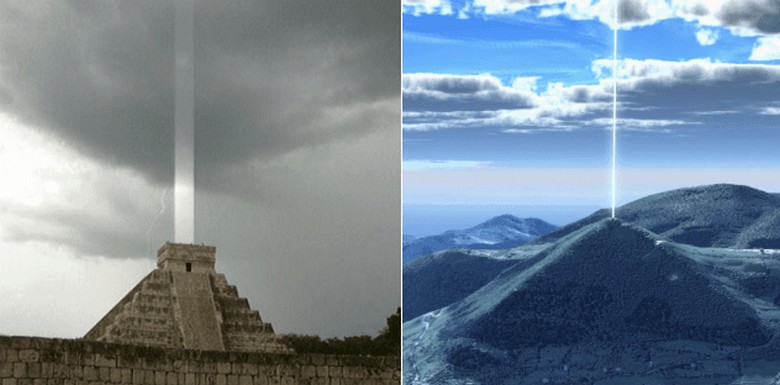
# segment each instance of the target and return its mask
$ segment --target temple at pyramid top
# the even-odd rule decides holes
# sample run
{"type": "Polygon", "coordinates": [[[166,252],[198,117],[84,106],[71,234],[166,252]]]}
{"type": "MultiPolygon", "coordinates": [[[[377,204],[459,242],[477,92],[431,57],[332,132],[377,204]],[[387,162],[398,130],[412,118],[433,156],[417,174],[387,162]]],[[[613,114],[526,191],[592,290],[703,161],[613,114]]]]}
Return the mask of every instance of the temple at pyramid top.
{"type": "Polygon", "coordinates": [[[257,311],[251,309],[247,299],[239,297],[236,287],[228,284],[226,277],[215,270],[216,248],[211,246],[171,243],[167,243],[159,249],[157,267],[144,278],[85,335],[83,339],[140,345],[201,350],[234,351],[289,352],[288,348],[279,342],[270,323],[264,323],[257,311]]]}

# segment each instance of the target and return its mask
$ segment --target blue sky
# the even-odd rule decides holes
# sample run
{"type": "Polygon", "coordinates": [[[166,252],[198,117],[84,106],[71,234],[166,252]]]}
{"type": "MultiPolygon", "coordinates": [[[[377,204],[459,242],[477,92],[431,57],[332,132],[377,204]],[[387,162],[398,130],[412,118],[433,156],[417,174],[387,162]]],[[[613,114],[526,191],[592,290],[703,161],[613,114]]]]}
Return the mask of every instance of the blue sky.
{"type": "MultiPolygon", "coordinates": [[[[611,156],[613,2],[585,0],[473,0],[469,1],[407,0],[403,4],[404,198],[405,206],[443,204],[584,205],[607,206],[609,202],[608,170],[611,156]]],[[[698,184],[721,183],[746,184],[769,191],[780,191],[780,157],[776,148],[780,141],[780,3],[775,0],[700,0],[621,0],[618,45],[618,203],[623,203],[654,192],[698,184]]]]}

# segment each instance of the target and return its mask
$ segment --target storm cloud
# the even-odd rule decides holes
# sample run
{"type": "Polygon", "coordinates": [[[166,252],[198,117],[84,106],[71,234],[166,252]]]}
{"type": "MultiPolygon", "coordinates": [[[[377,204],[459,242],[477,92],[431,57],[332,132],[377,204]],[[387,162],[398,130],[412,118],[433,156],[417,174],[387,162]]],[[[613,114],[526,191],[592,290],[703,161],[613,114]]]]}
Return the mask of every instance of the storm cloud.
{"type": "MultiPolygon", "coordinates": [[[[694,23],[700,27],[723,27],[740,36],[775,36],[780,34],[780,2],[773,0],[693,0],[619,0],[618,9],[618,22],[621,29],[628,29],[656,24],[661,21],[676,18],[694,23]]],[[[542,17],[562,16],[574,20],[596,20],[611,27],[614,23],[614,0],[472,0],[458,3],[457,7],[447,0],[442,0],[434,6],[423,6],[417,1],[405,0],[403,10],[414,15],[426,13],[442,14],[441,9],[449,10],[448,14],[456,13],[461,17],[465,15],[497,15],[517,13],[532,8],[542,17]]]]}
{"type": "MultiPolygon", "coordinates": [[[[393,1],[348,1],[330,2],[237,0],[226,2],[195,2],[194,33],[196,240],[218,246],[218,266],[278,331],[329,335],[374,334],[400,303],[400,82],[400,3],[393,1]]],[[[0,202],[4,216],[0,226],[0,247],[17,250],[14,245],[45,245],[82,257],[154,258],[154,250],[172,235],[171,193],[174,174],[174,1],[75,0],[58,2],[3,1],[0,10],[0,115],[12,117],[20,132],[41,135],[40,143],[61,149],[62,159],[49,159],[37,171],[59,161],[67,170],[31,180],[31,189],[54,185],[53,193],[33,203],[9,198],[0,202]]],[[[27,142],[11,138],[3,145],[17,147],[22,155],[27,142]]],[[[16,159],[21,163],[41,154],[33,151],[16,159]]]]}

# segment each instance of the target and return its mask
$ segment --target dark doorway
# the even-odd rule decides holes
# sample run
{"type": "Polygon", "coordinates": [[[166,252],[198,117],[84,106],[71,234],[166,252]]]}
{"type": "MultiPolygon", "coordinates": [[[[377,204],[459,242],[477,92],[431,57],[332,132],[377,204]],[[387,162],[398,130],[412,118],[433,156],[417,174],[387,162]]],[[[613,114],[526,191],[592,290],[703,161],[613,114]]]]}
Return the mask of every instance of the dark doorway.
{"type": "Polygon", "coordinates": [[[192,264],[188,262],[187,264],[186,262],[186,270],[187,272],[191,272],[192,270],[192,264]]]}

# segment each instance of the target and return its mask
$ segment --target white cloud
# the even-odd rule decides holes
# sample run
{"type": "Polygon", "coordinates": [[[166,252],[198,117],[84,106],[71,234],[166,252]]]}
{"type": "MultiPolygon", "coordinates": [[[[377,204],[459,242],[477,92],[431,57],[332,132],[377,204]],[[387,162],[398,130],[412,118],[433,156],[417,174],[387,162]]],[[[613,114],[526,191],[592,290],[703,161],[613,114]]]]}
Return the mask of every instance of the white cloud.
{"type": "Polygon", "coordinates": [[[403,0],[402,7],[404,13],[409,13],[416,16],[423,14],[434,14],[449,15],[454,14],[449,0],[403,0]]]}
{"type": "Polygon", "coordinates": [[[719,32],[716,30],[704,28],[699,28],[696,33],[696,38],[700,45],[705,46],[712,45],[716,43],[719,37],[719,32]]]}
{"type": "MultiPolygon", "coordinates": [[[[611,124],[607,117],[611,115],[612,95],[612,61],[603,59],[592,62],[592,68],[597,84],[576,84],[550,83],[543,87],[538,87],[536,78],[520,78],[513,80],[512,86],[505,86],[501,80],[490,75],[456,75],[404,74],[404,129],[408,131],[472,127],[488,127],[500,129],[504,133],[526,133],[545,131],[567,131],[611,124]]],[[[618,100],[622,127],[627,130],[671,133],[678,127],[689,125],[706,125],[723,122],[721,118],[735,113],[762,115],[756,108],[776,101],[776,88],[780,85],[780,66],[760,64],[736,64],[716,62],[709,59],[695,59],[678,62],[669,61],[624,59],[618,62],[618,100]]]]}
{"type": "Polygon", "coordinates": [[[130,169],[101,164],[73,150],[65,144],[24,125],[13,117],[0,113],[0,124],[3,128],[4,140],[0,149],[0,179],[8,181],[0,191],[0,209],[3,213],[0,223],[0,241],[13,242],[39,241],[67,247],[72,252],[82,255],[103,255],[113,257],[135,257],[152,255],[158,246],[170,235],[169,218],[160,218],[161,195],[165,192],[165,187],[152,185],[141,173],[130,169]]]}
{"type": "Polygon", "coordinates": [[[780,60],[780,37],[760,37],[755,43],[752,51],[749,60],[758,61],[780,60]]]}
{"type": "Polygon", "coordinates": [[[780,107],[766,107],[762,109],[761,109],[759,113],[763,115],[780,115],[780,107]]]}
{"type": "MultiPolygon", "coordinates": [[[[719,28],[723,28],[738,36],[759,36],[749,60],[777,60],[780,56],[775,40],[762,40],[761,36],[780,38],[780,1],[773,0],[618,0],[619,28],[628,29],[656,24],[661,21],[676,18],[695,24],[698,28],[695,37],[702,46],[715,44],[719,37],[719,28]]],[[[564,17],[574,20],[596,20],[614,29],[614,10],[615,0],[473,0],[464,2],[462,6],[456,10],[460,18],[466,18],[469,13],[492,15],[515,14],[532,8],[538,17],[564,17]]],[[[439,6],[439,0],[405,0],[404,9],[416,14],[425,13],[444,13],[441,9],[445,9],[453,14],[452,5],[439,6]]]]}

